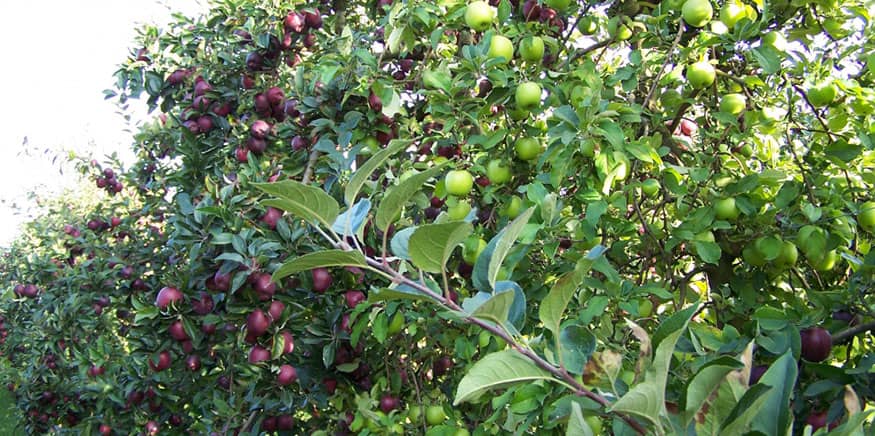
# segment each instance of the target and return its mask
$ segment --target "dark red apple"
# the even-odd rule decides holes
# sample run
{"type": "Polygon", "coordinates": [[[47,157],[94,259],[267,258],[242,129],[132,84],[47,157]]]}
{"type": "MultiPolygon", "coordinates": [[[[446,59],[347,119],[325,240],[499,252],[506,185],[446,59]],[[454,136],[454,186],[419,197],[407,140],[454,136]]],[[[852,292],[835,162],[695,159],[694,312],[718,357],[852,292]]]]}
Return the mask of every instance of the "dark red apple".
{"type": "Polygon", "coordinates": [[[827,423],[827,410],[813,412],[807,417],[805,423],[812,426],[813,430],[817,430],[821,428],[826,427],[827,423]]]}
{"type": "Polygon", "coordinates": [[[806,329],[801,332],[801,354],[804,359],[813,362],[821,362],[825,360],[829,357],[831,350],[832,342],[830,333],[826,329],[819,327],[815,327],[806,329]]]}
{"type": "Polygon", "coordinates": [[[186,367],[191,371],[195,371],[199,370],[201,365],[199,356],[197,355],[189,355],[186,359],[186,367]]]}
{"type": "Polygon", "coordinates": [[[271,106],[284,105],[285,99],[284,91],[278,87],[270,87],[266,92],[266,96],[271,106]]]}
{"type": "Polygon", "coordinates": [[[270,132],[271,128],[270,124],[262,120],[257,120],[253,122],[250,128],[250,136],[260,139],[265,139],[270,132]]]}
{"type": "Polygon", "coordinates": [[[269,360],[271,355],[270,351],[267,350],[259,345],[254,345],[250,350],[248,358],[249,363],[253,363],[253,364],[269,360]]]}
{"type": "Polygon", "coordinates": [[[214,126],[213,121],[211,116],[207,115],[203,115],[198,117],[196,123],[197,123],[198,131],[201,133],[207,133],[211,131],[214,126]]]}
{"type": "Polygon", "coordinates": [[[400,407],[400,402],[398,398],[392,395],[387,393],[382,396],[380,400],[380,408],[383,412],[387,414],[396,409],[400,407]]]}
{"type": "Polygon", "coordinates": [[[213,311],[214,306],[214,302],[212,296],[205,292],[201,291],[198,298],[191,301],[193,311],[199,315],[204,315],[208,314],[213,311]]]}
{"type": "Polygon", "coordinates": [[[296,370],[292,365],[285,364],[280,367],[279,372],[277,378],[277,383],[281,386],[286,386],[293,383],[297,380],[297,374],[296,370]]]}
{"type": "Polygon", "coordinates": [[[269,307],[268,312],[272,320],[279,320],[285,308],[285,304],[277,300],[271,302],[269,307]]]}
{"type": "Polygon", "coordinates": [[[277,417],[277,430],[290,430],[294,429],[295,419],[290,415],[281,415],[277,417]]]}
{"type": "Polygon", "coordinates": [[[253,51],[248,54],[245,60],[245,63],[248,70],[253,71],[258,71],[264,68],[264,57],[260,53],[253,51]]]}
{"type": "Polygon", "coordinates": [[[277,428],[277,421],[276,417],[265,417],[261,423],[260,430],[264,431],[269,433],[275,431],[277,428]]]}
{"type": "Polygon", "coordinates": [[[332,277],[329,271],[325,268],[316,268],[311,271],[312,275],[313,287],[313,291],[318,293],[322,293],[329,289],[333,281],[332,277]]]}
{"type": "Polygon", "coordinates": [[[255,81],[251,76],[247,75],[243,75],[241,79],[241,86],[245,89],[251,89],[255,87],[255,81]]]}
{"type": "Polygon", "coordinates": [[[323,20],[319,10],[315,8],[313,12],[304,12],[305,23],[309,28],[313,29],[317,29],[321,28],[323,24],[323,20]]]}
{"type": "Polygon", "coordinates": [[[303,33],[305,29],[306,24],[305,19],[302,15],[294,11],[289,12],[284,20],[284,27],[288,30],[297,33],[303,33]]]}
{"type": "Polygon", "coordinates": [[[101,424],[99,427],[99,433],[103,436],[108,436],[112,434],[112,428],[107,424],[101,424]]]}
{"type": "Polygon", "coordinates": [[[249,150],[246,148],[242,147],[238,147],[235,151],[235,157],[239,163],[247,163],[248,161],[248,156],[249,150]]]}
{"type": "Polygon", "coordinates": [[[246,143],[248,150],[255,154],[260,154],[264,152],[267,148],[267,144],[266,140],[253,137],[248,137],[246,143]]]}
{"type": "Polygon", "coordinates": [[[346,303],[349,308],[354,308],[365,300],[365,295],[363,292],[356,290],[348,290],[344,295],[346,303]]]}
{"type": "Polygon", "coordinates": [[[148,364],[153,371],[158,372],[164,371],[170,367],[172,362],[172,357],[170,353],[166,350],[160,352],[158,356],[157,362],[154,362],[152,358],[148,359],[148,364]]]}
{"type": "Polygon", "coordinates": [[[247,316],[247,332],[257,337],[263,335],[269,327],[271,322],[270,318],[260,309],[256,309],[247,316]]]}
{"type": "Polygon", "coordinates": [[[156,306],[160,309],[166,309],[170,304],[178,302],[183,299],[183,295],[178,289],[171,287],[164,287],[158,292],[156,299],[156,306]]]}
{"type": "Polygon", "coordinates": [[[159,432],[160,428],[157,422],[151,420],[146,423],[145,427],[146,433],[147,435],[152,436],[157,435],[159,432]]]}
{"type": "Polygon", "coordinates": [[[181,320],[176,320],[168,327],[168,331],[171,337],[176,340],[180,342],[190,339],[188,335],[185,331],[183,323],[181,320]]]}
{"type": "Polygon", "coordinates": [[[267,225],[271,229],[275,229],[278,221],[279,221],[284,213],[280,210],[272,207],[268,207],[264,215],[262,216],[261,221],[267,225]]]}
{"type": "Polygon", "coordinates": [[[445,374],[452,368],[453,364],[452,360],[447,356],[443,356],[434,362],[432,370],[434,376],[438,377],[445,374]]]}
{"type": "Polygon", "coordinates": [[[263,300],[268,300],[275,294],[276,290],[276,285],[271,279],[271,275],[268,273],[256,273],[258,274],[253,283],[253,287],[257,293],[259,293],[261,297],[268,297],[263,300]]]}
{"type": "Polygon", "coordinates": [[[337,386],[338,383],[336,379],[326,378],[327,379],[323,379],[323,385],[326,391],[329,395],[333,395],[335,393],[337,386]]]}
{"type": "Polygon", "coordinates": [[[294,339],[293,334],[285,330],[280,333],[282,335],[284,342],[283,350],[283,354],[291,353],[294,349],[294,339]]]}
{"type": "Polygon", "coordinates": [[[373,111],[377,112],[381,112],[382,108],[382,102],[379,96],[377,96],[372,90],[368,98],[368,102],[369,106],[373,111]]]}

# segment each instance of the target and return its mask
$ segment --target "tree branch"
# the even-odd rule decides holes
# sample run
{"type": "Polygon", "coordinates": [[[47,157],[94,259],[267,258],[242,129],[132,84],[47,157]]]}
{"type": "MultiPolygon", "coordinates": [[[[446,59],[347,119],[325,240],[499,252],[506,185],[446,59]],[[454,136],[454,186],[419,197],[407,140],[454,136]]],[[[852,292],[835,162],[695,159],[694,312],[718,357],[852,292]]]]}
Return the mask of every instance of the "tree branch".
{"type": "Polygon", "coordinates": [[[850,340],[854,337],[862,333],[871,331],[875,330],[875,320],[867,323],[861,324],[856,326],[839,332],[832,336],[832,341],[833,345],[842,343],[846,342],[850,340]]]}

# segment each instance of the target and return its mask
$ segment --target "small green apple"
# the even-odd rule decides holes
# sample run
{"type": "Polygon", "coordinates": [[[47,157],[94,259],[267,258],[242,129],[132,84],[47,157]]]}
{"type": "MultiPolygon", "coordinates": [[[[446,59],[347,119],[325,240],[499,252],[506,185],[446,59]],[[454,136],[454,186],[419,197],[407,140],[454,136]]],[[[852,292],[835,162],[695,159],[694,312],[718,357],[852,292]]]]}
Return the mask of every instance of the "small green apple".
{"type": "Polygon", "coordinates": [[[471,204],[466,200],[458,200],[454,205],[449,205],[447,210],[447,214],[450,220],[456,221],[465,219],[471,210],[471,204]]]}
{"type": "Polygon", "coordinates": [[[540,85],[534,82],[525,82],[518,85],[515,94],[515,101],[518,108],[523,110],[530,111],[537,108],[540,104],[542,91],[540,85]]]}
{"type": "Polygon", "coordinates": [[[531,36],[522,40],[519,48],[519,52],[522,59],[528,62],[540,62],[543,58],[545,48],[543,39],[537,36],[531,36]]]}
{"type": "Polygon", "coordinates": [[[715,217],[720,220],[734,221],[738,218],[740,211],[737,206],[735,199],[731,197],[718,199],[713,202],[713,206],[715,211],[715,217]]]}
{"type": "Polygon", "coordinates": [[[684,21],[690,26],[700,28],[705,26],[711,20],[713,13],[713,8],[709,0],[687,0],[682,7],[682,16],[684,21]]]}
{"type": "Polygon", "coordinates": [[[732,29],[742,19],[747,17],[747,11],[744,4],[736,0],[728,0],[723,6],[720,11],[719,17],[721,22],[725,24],[727,28],[732,29]]]}
{"type": "Polygon", "coordinates": [[[474,236],[467,238],[463,245],[462,256],[464,261],[469,265],[474,265],[482,252],[486,249],[487,243],[484,239],[474,236]]]}
{"type": "Polygon", "coordinates": [[[502,214],[508,218],[513,219],[518,216],[522,209],[522,201],[519,196],[512,196],[507,202],[502,210],[502,214]]]}
{"type": "Polygon", "coordinates": [[[492,24],[496,17],[495,11],[487,2],[478,0],[470,3],[468,5],[465,12],[465,21],[469,28],[476,31],[486,31],[492,24]]]}
{"type": "Polygon", "coordinates": [[[463,170],[453,170],[448,172],[445,178],[445,185],[447,193],[457,196],[466,196],[473,189],[473,177],[470,172],[463,170]]]}
{"type": "Polygon", "coordinates": [[[431,405],[426,410],[426,422],[430,425],[438,425],[442,423],[446,420],[446,415],[442,406],[436,405],[431,405]]]}
{"type": "Polygon", "coordinates": [[[652,197],[657,194],[660,188],[660,183],[656,179],[647,179],[642,182],[641,188],[644,195],[648,197],[652,197]]]}
{"type": "Polygon", "coordinates": [[[494,159],[487,164],[486,173],[487,177],[492,184],[499,185],[509,182],[512,178],[511,167],[505,162],[498,159],[494,159]]]}
{"type": "Polygon", "coordinates": [[[746,98],[743,94],[737,93],[724,94],[720,101],[720,111],[734,115],[738,115],[742,113],[746,106],[746,98]]]}
{"type": "Polygon", "coordinates": [[[540,154],[542,150],[540,143],[536,138],[528,137],[523,137],[516,141],[514,148],[517,158],[524,161],[529,161],[537,158],[540,154]]]}
{"type": "Polygon", "coordinates": [[[686,71],[686,77],[689,84],[695,89],[702,89],[711,85],[716,80],[716,69],[706,60],[696,62],[687,66],[686,71]]]}
{"type": "Polygon", "coordinates": [[[807,93],[808,100],[813,106],[818,108],[830,105],[834,100],[837,93],[835,85],[830,81],[826,81],[808,88],[807,93]]]}
{"type": "Polygon", "coordinates": [[[512,41],[503,35],[494,35],[491,39],[487,56],[490,58],[499,58],[503,59],[503,63],[507,63],[513,59],[513,54],[514,50],[512,41]]]}

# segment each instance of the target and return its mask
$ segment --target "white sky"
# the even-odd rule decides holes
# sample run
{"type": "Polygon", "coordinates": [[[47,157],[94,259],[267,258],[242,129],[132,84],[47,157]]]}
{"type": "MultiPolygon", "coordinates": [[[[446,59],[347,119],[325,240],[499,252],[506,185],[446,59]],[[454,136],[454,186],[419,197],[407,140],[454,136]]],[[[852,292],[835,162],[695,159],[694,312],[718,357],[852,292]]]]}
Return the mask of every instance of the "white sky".
{"type": "Polygon", "coordinates": [[[41,194],[56,192],[72,179],[60,175],[59,168],[51,162],[61,149],[93,154],[100,162],[102,156],[117,152],[130,163],[132,157],[129,127],[111,100],[104,100],[102,91],[112,86],[115,67],[125,59],[136,35],[136,29],[143,23],[167,23],[170,19],[170,11],[164,3],[170,4],[174,11],[190,15],[206,8],[197,0],[80,0],[44,0],[40,1],[0,1],[0,17],[4,17],[0,32],[0,54],[3,60],[0,70],[0,82],[3,86],[0,108],[0,246],[6,246],[15,235],[23,217],[15,215],[12,204],[27,205],[24,194],[35,189],[41,194]]]}

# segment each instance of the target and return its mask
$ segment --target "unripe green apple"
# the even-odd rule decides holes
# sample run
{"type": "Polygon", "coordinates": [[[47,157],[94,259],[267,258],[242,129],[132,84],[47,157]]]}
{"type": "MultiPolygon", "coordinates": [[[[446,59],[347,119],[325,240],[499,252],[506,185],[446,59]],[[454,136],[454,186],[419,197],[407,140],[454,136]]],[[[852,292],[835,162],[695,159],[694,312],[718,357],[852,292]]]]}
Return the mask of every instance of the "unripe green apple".
{"type": "Polygon", "coordinates": [[[594,16],[588,15],[580,19],[578,23],[578,29],[582,34],[587,35],[591,35],[595,34],[598,30],[598,21],[594,16]]]}
{"type": "Polygon", "coordinates": [[[457,196],[466,196],[473,189],[473,177],[470,172],[463,170],[453,170],[448,172],[445,178],[445,185],[447,193],[457,196]]]}
{"type": "Polygon", "coordinates": [[[507,202],[502,210],[502,214],[508,218],[513,219],[517,217],[521,211],[522,207],[522,200],[517,196],[512,196],[507,202]]]}
{"type": "Polygon", "coordinates": [[[535,159],[540,155],[542,149],[538,140],[531,137],[523,137],[516,141],[514,148],[517,158],[524,161],[529,161],[535,159]]]}
{"type": "Polygon", "coordinates": [[[470,3],[468,5],[465,12],[465,22],[472,30],[479,31],[485,31],[491,26],[495,19],[496,15],[494,10],[487,2],[478,0],[470,3]]]}
{"type": "Polygon", "coordinates": [[[520,109],[528,111],[535,109],[540,105],[541,95],[541,89],[540,85],[534,82],[525,82],[518,85],[515,94],[515,98],[516,106],[520,109]]]}
{"type": "Polygon", "coordinates": [[[656,195],[660,188],[659,182],[655,179],[647,179],[643,181],[641,186],[642,192],[645,196],[650,197],[656,195]]]}
{"type": "Polygon", "coordinates": [[[783,269],[790,268],[795,265],[798,259],[798,251],[796,246],[791,241],[784,241],[782,245],[780,253],[774,262],[777,267],[783,269]]]}
{"type": "Polygon", "coordinates": [[[482,252],[487,248],[487,242],[481,238],[474,236],[472,236],[467,239],[463,245],[462,256],[464,261],[469,265],[474,265],[482,252]]]}
{"type": "Polygon", "coordinates": [[[514,49],[511,40],[504,36],[500,35],[494,35],[491,39],[489,49],[487,55],[490,58],[502,58],[504,63],[508,63],[513,57],[514,49]]]}
{"type": "Polygon", "coordinates": [[[528,62],[540,62],[543,58],[545,48],[543,39],[537,36],[531,36],[522,40],[519,48],[519,52],[522,59],[528,62]]]}
{"type": "Polygon", "coordinates": [[[783,53],[786,49],[787,42],[785,37],[780,32],[776,31],[770,31],[763,36],[761,40],[762,45],[771,47],[777,51],[783,53]]]}
{"type": "Polygon", "coordinates": [[[546,0],[545,3],[551,8],[557,11],[557,12],[561,12],[565,10],[571,4],[571,0],[546,0]]]}
{"type": "Polygon", "coordinates": [[[627,24],[620,20],[620,16],[615,16],[608,21],[607,26],[608,35],[613,39],[620,41],[624,41],[630,39],[633,35],[632,31],[627,24]]]}
{"type": "Polygon", "coordinates": [[[684,21],[690,26],[700,28],[706,25],[711,20],[713,13],[713,8],[711,5],[709,0],[687,0],[682,7],[682,16],[684,21]]]}
{"type": "Polygon", "coordinates": [[[837,91],[835,85],[830,81],[820,83],[808,88],[807,93],[809,102],[815,107],[822,107],[827,106],[832,103],[836,96],[837,91]]]}
{"type": "Polygon", "coordinates": [[[708,87],[715,81],[716,75],[716,70],[708,61],[704,60],[688,65],[686,69],[686,75],[688,83],[695,89],[700,89],[708,87]]]}
{"type": "Polygon", "coordinates": [[[724,220],[733,221],[737,219],[741,211],[737,208],[735,198],[729,197],[718,199],[713,202],[713,206],[715,211],[715,217],[720,220],[724,220]]]}
{"type": "Polygon", "coordinates": [[[442,423],[446,420],[446,415],[444,411],[442,406],[436,405],[431,405],[426,410],[426,422],[430,425],[438,425],[442,423]]]}
{"type": "Polygon", "coordinates": [[[731,93],[722,96],[720,103],[720,111],[734,115],[739,115],[744,111],[746,104],[746,98],[743,94],[737,93],[731,93]]]}
{"type": "Polygon", "coordinates": [[[862,204],[858,213],[857,218],[858,223],[862,229],[866,231],[871,233],[875,233],[875,202],[871,201],[862,204]]]}
{"type": "Polygon", "coordinates": [[[498,159],[494,159],[487,164],[486,173],[487,177],[492,184],[499,185],[509,182],[512,176],[511,169],[506,162],[498,159]]]}
{"type": "Polygon", "coordinates": [[[839,258],[839,256],[836,250],[831,250],[823,255],[821,259],[817,261],[810,261],[814,269],[820,272],[824,272],[832,270],[839,258]]]}
{"type": "Polygon", "coordinates": [[[447,213],[450,220],[456,221],[465,219],[471,210],[471,204],[466,200],[458,200],[455,204],[448,206],[447,213]]]}
{"type": "Polygon", "coordinates": [[[721,22],[725,24],[727,28],[731,29],[742,19],[747,17],[747,11],[744,4],[741,3],[736,0],[728,0],[723,6],[720,11],[719,17],[721,22]]]}
{"type": "Polygon", "coordinates": [[[601,419],[597,416],[593,415],[587,415],[583,417],[585,421],[590,428],[594,436],[598,436],[602,435],[603,428],[603,424],[601,419]]]}
{"type": "Polygon", "coordinates": [[[393,335],[400,332],[403,329],[405,320],[403,313],[400,310],[394,314],[390,321],[388,326],[387,331],[389,335],[393,335]]]}
{"type": "Polygon", "coordinates": [[[638,305],[638,316],[643,318],[647,318],[651,316],[653,312],[653,305],[652,301],[648,298],[640,298],[638,305]]]}

